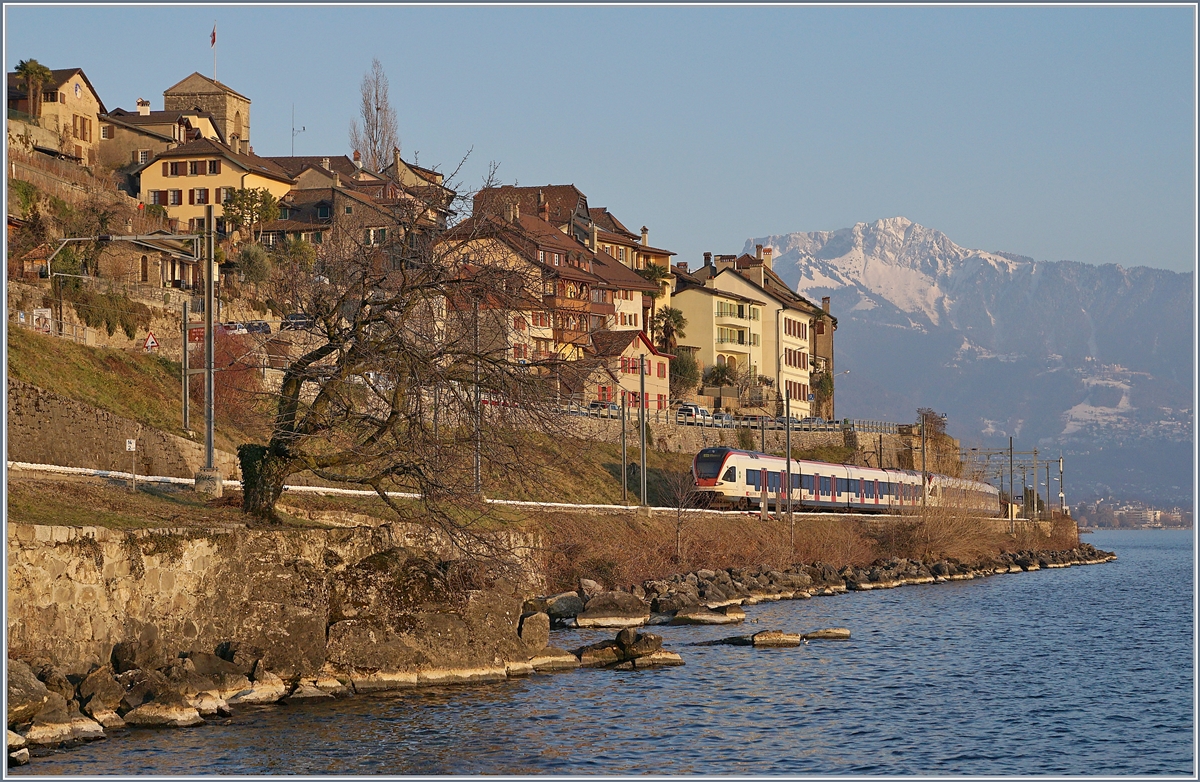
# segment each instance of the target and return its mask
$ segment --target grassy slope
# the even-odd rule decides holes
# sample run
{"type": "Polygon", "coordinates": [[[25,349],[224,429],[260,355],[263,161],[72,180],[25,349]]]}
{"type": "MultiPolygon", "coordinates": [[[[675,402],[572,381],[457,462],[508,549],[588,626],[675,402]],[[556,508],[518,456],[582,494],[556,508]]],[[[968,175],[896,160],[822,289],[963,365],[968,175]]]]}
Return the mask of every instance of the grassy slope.
{"type": "MultiPolygon", "coordinates": [[[[24,328],[15,327],[8,330],[8,376],[75,400],[80,401],[173,434],[181,434],[182,408],[180,381],[181,364],[160,356],[115,349],[82,346],[63,339],[40,334],[24,328]]],[[[216,445],[220,450],[235,451],[237,445],[253,439],[223,418],[218,409],[216,445]]],[[[194,399],[191,412],[193,430],[203,430],[203,406],[194,399]]]]}

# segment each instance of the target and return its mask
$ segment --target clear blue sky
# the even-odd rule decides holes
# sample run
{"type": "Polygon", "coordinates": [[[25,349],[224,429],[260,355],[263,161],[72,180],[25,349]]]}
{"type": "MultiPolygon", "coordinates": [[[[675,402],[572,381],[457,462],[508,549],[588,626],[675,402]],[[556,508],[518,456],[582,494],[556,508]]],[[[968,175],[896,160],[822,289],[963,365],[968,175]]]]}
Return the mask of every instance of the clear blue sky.
{"type": "Polygon", "coordinates": [[[1193,7],[1009,7],[719,7],[53,7],[6,7],[5,65],[32,57],[53,68],[82,67],[108,107],[132,108],[139,96],[162,108],[162,91],[195,70],[212,76],[209,32],[218,23],[217,78],[251,98],[251,140],[257,154],[288,155],[292,107],[305,132],[295,138],[297,155],[345,154],[362,75],[377,56],[389,75],[405,156],[448,171],[471,149],[463,182],[476,187],[492,160],[505,181],[527,185],[573,183],[632,228],[649,225],[651,241],[695,265],[704,251],[737,252],[751,235],[833,229],[898,214],[944,232],[960,245],[1036,257],[1189,270],[1195,268],[1195,24],[1193,7]]]}

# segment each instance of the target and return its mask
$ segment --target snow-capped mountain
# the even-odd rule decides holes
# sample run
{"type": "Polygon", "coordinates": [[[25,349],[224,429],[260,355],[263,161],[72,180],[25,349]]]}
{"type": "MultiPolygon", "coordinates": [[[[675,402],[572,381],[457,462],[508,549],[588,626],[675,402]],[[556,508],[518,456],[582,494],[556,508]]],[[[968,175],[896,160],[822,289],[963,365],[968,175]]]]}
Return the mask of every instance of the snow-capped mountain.
{"type": "Polygon", "coordinates": [[[1145,267],[1038,261],[1013,254],[962,248],[942,233],[898,216],[831,232],[795,233],[748,239],[745,252],[760,244],[774,248],[774,269],[808,298],[830,297],[839,325],[835,342],[837,370],[853,370],[837,380],[837,416],[913,420],[917,406],[931,406],[950,415],[950,430],[967,446],[996,447],[1015,436],[1018,449],[1065,450],[1076,467],[1075,496],[1113,492],[1159,499],[1167,493],[1176,501],[1191,497],[1193,309],[1192,275],[1145,267]]]}

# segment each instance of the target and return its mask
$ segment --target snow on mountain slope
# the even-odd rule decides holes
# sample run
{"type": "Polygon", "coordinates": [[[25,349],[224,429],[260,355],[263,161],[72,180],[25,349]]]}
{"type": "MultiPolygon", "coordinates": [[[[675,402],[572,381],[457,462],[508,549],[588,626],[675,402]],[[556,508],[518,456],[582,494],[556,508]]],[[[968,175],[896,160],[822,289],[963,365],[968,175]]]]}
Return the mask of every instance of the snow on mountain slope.
{"type": "MultiPolygon", "coordinates": [[[[1040,261],[1017,255],[961,247],[943,233],[899,216],[832,231],[781,234],[749,239],[743,251],[753,253],[756,243],[774,248],[774,271],[812,301],[828,295],[839,323],[835,343],[837,367],[854,371],[838,381],[838,415],[911,421],[918,406],[931,406],[950,414],[951,432],[971,445],[1006,445],[1011,434],[1030,446],[1072,448],[1094,460],[1104,474],[1096,486],[1121,487],[1120,449],[1158,447],[1153,444],[1192,442],[1193,275],[1139,266],[1096,265],[1067,261],[1040,261]]],[[[1172,481],[1185,488],[1191,484],[1182,473],[1172,481]]]]}

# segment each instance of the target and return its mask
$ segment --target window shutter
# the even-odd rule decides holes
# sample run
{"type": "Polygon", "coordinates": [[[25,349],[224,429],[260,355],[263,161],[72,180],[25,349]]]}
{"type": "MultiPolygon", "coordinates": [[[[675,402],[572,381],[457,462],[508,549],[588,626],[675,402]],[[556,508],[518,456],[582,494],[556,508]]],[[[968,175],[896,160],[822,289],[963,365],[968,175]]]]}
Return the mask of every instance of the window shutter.
{"type": "Polygon", "coordinates": [[[189,205],[195,205],[195,197],[196,193],[195,189],[188,189],[188,199],[189,205]]]}
{"type": "Polygon", "coordinates": [[[165,177],[169,176],[169,166],[170,166],[169,162],[164,161],[162,164],[162,175],[165,177]]]}
{"type": "Polygon", "coordinates": [[[222,161],[218,159],[218,160],[214,161],[215,167],[214,173],[218,175],[221,174],[221,167],[222,161]]]}

